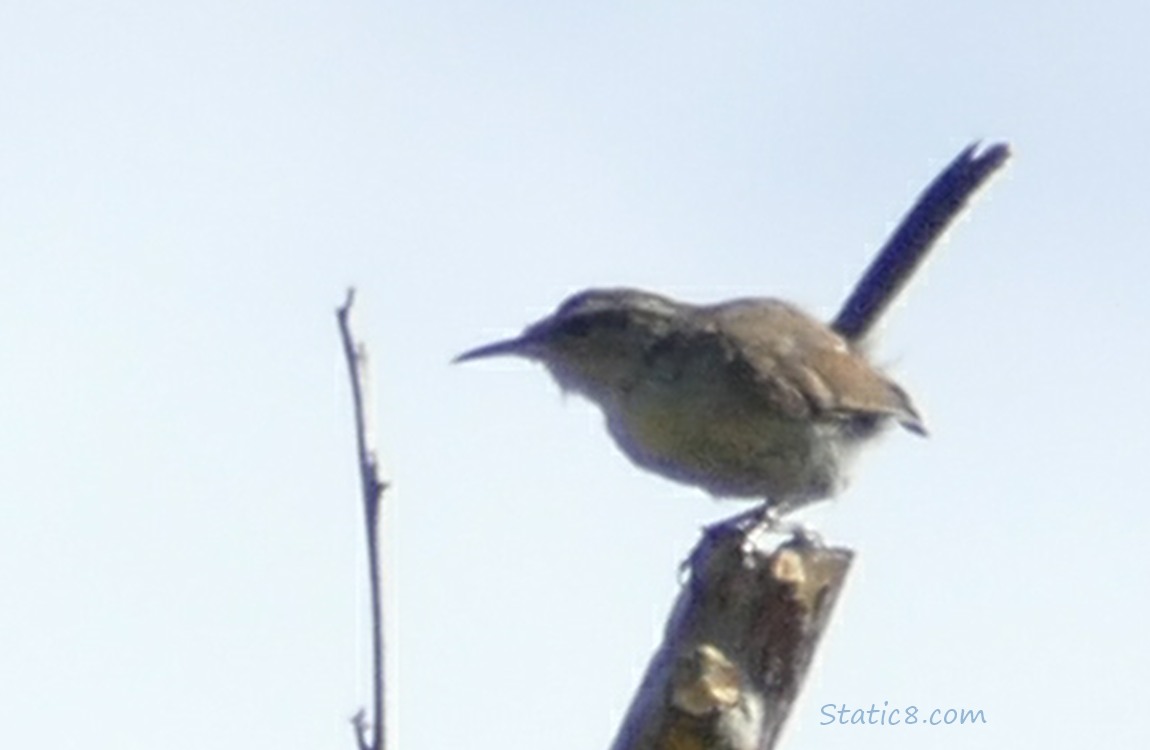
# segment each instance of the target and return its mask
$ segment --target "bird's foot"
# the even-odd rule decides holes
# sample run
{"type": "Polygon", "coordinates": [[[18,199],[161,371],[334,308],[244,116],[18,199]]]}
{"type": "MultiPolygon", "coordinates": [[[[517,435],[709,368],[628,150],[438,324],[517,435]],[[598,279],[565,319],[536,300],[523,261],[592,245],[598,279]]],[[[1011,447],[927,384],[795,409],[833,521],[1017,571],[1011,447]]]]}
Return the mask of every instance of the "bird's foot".
{"type": "Polygon", "coordinates": [[[704,559],[712,544],[737,534],[742,537],[739,546],[745,568],[755,568],[767,553],[767,545],[759,543],[768,535],[783,537],[773,549],[787,546],[794,548],[824,548],[825,544],[821,535],[812,528],[798,522],[785,520],[786,510],[766,502],[751,509],[704,527],[703,533],[710,543],[700,543],[680,567],[680,582],[684,584],[702,555],[704,559]]]}
{"type": "Polygon", "coordinates": [[[809,547],[824,547],[822,538],[814,529],[798,522],[785,520],[785,513],[778,508],[767,503],[763,504],[708,527],[707,531],[718,531],[732,529],[738,530],[743,536],[742,548],[745,555],[750,556],[760,548],[760,543],[766,536],[775,535],[787,537],[786,543],[809,547]]]}

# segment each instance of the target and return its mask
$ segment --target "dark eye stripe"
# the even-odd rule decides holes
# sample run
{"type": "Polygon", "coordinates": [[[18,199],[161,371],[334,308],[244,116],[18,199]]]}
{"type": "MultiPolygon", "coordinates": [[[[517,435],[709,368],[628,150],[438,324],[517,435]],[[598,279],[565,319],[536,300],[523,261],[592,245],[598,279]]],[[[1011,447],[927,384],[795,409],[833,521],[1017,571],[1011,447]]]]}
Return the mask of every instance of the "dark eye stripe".
{"type": "Polygon", "coordinates": [[[598,312],[574,315],[557,323],[556,332],[573,337],[585,337],[593,328],[602,331],[626,329],[630,324],[631,320],[629,314],[623,311],[602,311],[598,312]]]}
{"type": "Polygon", "coordinates": [[[587,336],[591,329],[591,320],[586,316],[577,316],[560,322],[556,327],[556,331],[561,334],[567,336],[581,338],[587,336]]]}

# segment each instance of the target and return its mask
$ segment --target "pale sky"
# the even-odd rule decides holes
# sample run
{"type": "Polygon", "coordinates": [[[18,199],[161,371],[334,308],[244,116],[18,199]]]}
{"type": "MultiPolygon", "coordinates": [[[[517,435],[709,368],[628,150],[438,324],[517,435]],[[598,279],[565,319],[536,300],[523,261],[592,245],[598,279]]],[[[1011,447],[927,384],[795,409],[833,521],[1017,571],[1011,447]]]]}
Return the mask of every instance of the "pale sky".
{"type": "Polygon", "coordinates": [[[348,389],[333,312],[351,283],[359,289],[357,328],[371,348],[387,494],[391,728],[404,748],[605,748],[613,738],[678,589],[678,567],[704,524],[745,509],[635,469],[611,444],[593,407],[561,395],[539,367],[515,361],[449,365],[455,353],[518,330],[582,287],[632,285],[699,302],[753,294],[785,297],[829,317],[920,189],[969,141],[1009,141],[1016,156],[941,245],[884,325],[876,356],[916,398],[932,437],[893,432],[861,459],[851,489],[803,518],[859,556],[787,731],[787,749],[1145,746],[1150,511],[1138,472],[1147,459],[1150,190],[1150,10],[1134,0],[1034,2],[582,3],[55,2],[9,3],[0,16],[0,748],[77,742],[90,750],[354,748],[348,719],[368,698],[363,554],[348,389]],[[821,706],[883,704],[984,710],[988,724],[962,727],[821,727],[821,706]]]}

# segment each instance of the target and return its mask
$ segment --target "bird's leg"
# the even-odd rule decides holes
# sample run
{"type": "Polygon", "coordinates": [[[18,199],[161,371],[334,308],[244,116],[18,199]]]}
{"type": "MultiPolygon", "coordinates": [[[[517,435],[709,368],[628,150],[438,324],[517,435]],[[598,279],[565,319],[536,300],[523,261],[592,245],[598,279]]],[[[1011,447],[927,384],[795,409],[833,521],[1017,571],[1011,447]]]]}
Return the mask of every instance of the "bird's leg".
{"type": "MultiPolygon", "coordinates": [[[[730,533],[739,533],[742,537],[741,549],[745,566],[752,569],[763,554],[757,542],[765,535],[774,533],[790,537],[781,543],[794,547],[825,547],[822,537],[811,528],[797,522],[785,521],[782,517],[788,512],[768,500],[748,510],[703,528],[704,536],[714,541],[730,533]]],[[[701,542],[688,559],[684,560],[679,568],[683,583],[696,563],[696,556],[709,546],[701,542]]]]}
{"type": "Polygon", "coordinates": [[[768,500],[755,507],[708,527],[707,531],[726,529],[736,529],[743,534],[743,552],[749,555],[756,549],[760,540],[768,534],[778,534],[790,537],[792,541],[809,546],[823,546],[822,538],[815,530],[798,522],[784,520],[785,511],[768,500]]]}
{"type": "Polygon", "coordinates": [[[783,523],[781,512],[768,501],[752,510],[745,520],[746,525],[743,531],[744,536],[742,547],[744,555],[750,556],[758,547],[758,542],[768,534],[781,532],[785,534],[789,526],[783,523]]]}

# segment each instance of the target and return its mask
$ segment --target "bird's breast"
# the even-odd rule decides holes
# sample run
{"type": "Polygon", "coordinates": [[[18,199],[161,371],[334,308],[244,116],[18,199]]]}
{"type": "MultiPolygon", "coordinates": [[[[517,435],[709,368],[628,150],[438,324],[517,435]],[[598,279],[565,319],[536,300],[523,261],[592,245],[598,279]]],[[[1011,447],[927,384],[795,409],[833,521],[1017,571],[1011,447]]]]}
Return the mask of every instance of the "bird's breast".
{"type": "Polygon", "coordinates": [[[826,426],[786,417],[769,408],[715,388],[713,383],[694,389],[680,381],[672,384],[647,381],[631,390],[611,407],[604,407],[610,432],[624,453],[636,464],[674,480],[703,488],[715,496],[767,499],[774,505],[792,505],[833,495],[838,486],[840,447],[826,426]]]}

